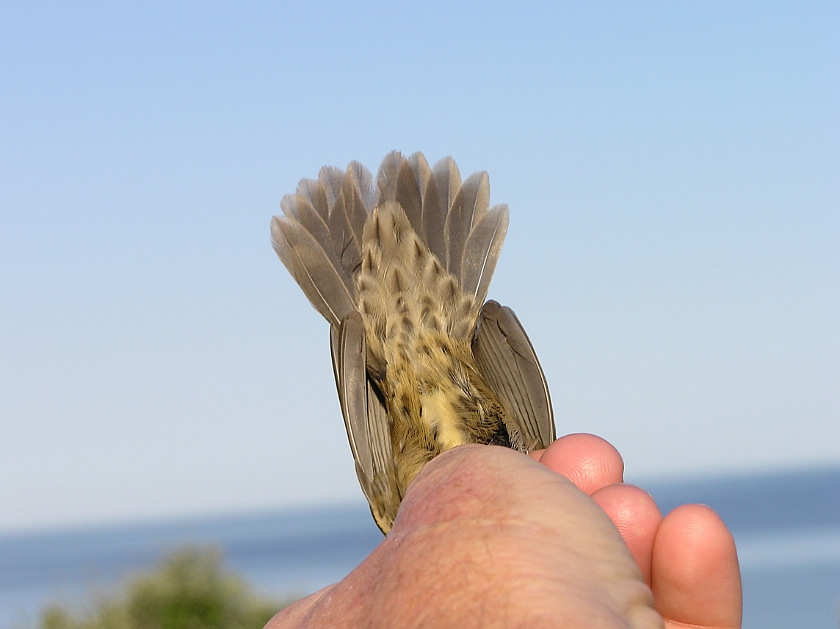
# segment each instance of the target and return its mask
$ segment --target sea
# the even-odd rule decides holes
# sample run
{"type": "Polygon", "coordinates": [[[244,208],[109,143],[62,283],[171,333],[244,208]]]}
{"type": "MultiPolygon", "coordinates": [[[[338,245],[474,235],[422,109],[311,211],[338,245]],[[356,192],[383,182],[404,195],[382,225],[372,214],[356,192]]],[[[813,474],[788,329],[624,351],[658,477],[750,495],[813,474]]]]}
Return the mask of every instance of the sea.
{"type": "MultiPolygon", "coordinates": [[[[254,513],[2,535],[0,539],[0,629],[37,628],[42,608],[51,601],[77,607],[97,593],[109,592],[128,575],[151,568],[167,554],[185,547],[213,547],[221,550],[226,566],[246,579],[261,592],[279,599],[305,595],[343,578],[383,540],[365,504],[348,504],[325,507],[254,513]]],[[[744,589],[744,628],[749,629],[840,629],[840,466],[762,474],[722,476],[700,480],[655,481],[643,483],[664,513],[685,502],[711,505],[729,526],[736,540],[744,589]]]]}

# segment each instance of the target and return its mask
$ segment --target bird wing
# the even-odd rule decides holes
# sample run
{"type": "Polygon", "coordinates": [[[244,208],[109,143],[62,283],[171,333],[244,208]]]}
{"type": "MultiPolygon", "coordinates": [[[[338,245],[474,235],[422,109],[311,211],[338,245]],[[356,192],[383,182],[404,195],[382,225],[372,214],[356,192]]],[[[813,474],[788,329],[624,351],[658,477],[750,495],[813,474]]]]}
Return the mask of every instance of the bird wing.
{"type": "Polygon", "coordinates": [[[485,303],[480,313],[472,345],[472,350],[480,371],[496,394],[500,397],[512,414],[514,421],[522,433],[527,451],[545,448],[556,438],[552,406],[548,388],[544,374],[528,337],[513,310],[491,300],[485,303]]]}
{"type": "Polygon", "coordinates": [[[385,406],[373,383],[367,374],[365,365],[366,349],[365,333],[361,316],[357,311],[353,311],[342,320],[338,326],[331,326],[331,349],[334,373],[342,412],[359,482],[368,501],[375,521],[383,532],[387,533],[394,521],[401,498],[397,487],[390,433],[390,420],[385,406]]]}

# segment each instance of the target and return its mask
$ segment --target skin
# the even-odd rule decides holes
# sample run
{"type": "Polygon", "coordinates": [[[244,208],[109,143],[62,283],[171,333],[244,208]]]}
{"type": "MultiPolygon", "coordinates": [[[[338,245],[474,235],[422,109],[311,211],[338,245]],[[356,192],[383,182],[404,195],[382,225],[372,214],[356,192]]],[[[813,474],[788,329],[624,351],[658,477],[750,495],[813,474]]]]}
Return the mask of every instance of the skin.
{"type": "Polygon", "coordinates": [[[348,627],[612,627],[652,628],[703,627],[722,629],[741,627],[741,584],[733,536],[711,508],[685,504],[663,518],[650,496],[637,487],[621,484],[624,463],[610,443],[591,435],[569,435],[554,442],[547,450],[528,456],[496,446],[460,446],[429,462],[408,489],[393,529],[376,550],[343,580],[295,603],[268,622],[267,629],[313,626],[348,627]]]}

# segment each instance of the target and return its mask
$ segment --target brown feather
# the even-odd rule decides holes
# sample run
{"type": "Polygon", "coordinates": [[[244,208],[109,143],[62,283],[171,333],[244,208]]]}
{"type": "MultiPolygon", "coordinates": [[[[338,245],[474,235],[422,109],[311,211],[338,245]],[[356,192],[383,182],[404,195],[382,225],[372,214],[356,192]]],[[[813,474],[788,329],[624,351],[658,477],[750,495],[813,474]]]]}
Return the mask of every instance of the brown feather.
{"type": "Polygon", "coordinates": [[[341,191],[345,175],[345,172],[338,168],[329,166],[323,166],[319,172],[318,181],[323,188],[326,194],[327,206],[332,210],[341,191]]]}
{"type": "Polygon", "coordinates": [[[299,223],[289,216],[274,217],[271,224],[273,241],[278,254],[291,271],[293,276],[313,305],[327,320],[336,325],[348,314],[356,309],[354,296],[349,291],[339,271],[316,239],[299,223]]]}
{"type": "Polygon", "coordinates": [[[489,181],[485,172],[478,172],[467,178],[456,195],[446,223],[448,246],[448,268],[455,275],[461,278],[461,268],[463,261],[463,255],[467,240],[473,228],[485,215],[489,206],[489,181]]]}
{"type": "Polygon", "coordinates": [[[489,287],[504,241],[508,226],[508,205],[500,204],[493,207],[474,228],[467,239],[463,255],[461,274],[462,284],[464,291],[472,296],[478,304],[482,303],[486,297],[489,287]]]}
{"type": "Polygon", "coordinates": [[[376,179],[379,192],[379,203],[396,199],[397,184],[400,167],[404,159],[401,153],[397,151],[391,151],[383,160],[379,168],[376,179]]]}
{"type": "Polygon", "coordinates": [[[422,199],[421,192],[416,175],[411,165],[407,160],[403,160],[399,167],[397,183],[394,200],[401,206],[411,225],[415,232],[422,237],[423,233],[422,222],[422,199]]]}
{"type": "Polygon", "coordinates": [[[371,213],[377,201],[377,189],[376,184],[370,172],[362,165],[356,161],[352,161],[347,169],[347,174],[352,176],[355,185],[359,191],[363,205],[369,214],[371,213]]]}

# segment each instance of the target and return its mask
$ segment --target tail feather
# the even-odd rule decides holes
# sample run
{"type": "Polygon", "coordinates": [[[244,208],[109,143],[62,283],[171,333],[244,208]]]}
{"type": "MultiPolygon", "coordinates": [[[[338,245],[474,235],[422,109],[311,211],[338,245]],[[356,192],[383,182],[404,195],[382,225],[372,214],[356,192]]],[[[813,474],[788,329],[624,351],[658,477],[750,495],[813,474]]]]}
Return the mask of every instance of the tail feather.
{"type": "Polygon", "coordinates": [[[416,152],[407,158],[408,163],[415,175],[416,184],[422,195],[425,195],[426,184],[432,175],[431,169],[424,155],[420,152],[416,152]]]}
{"type": "MultiPolygon", "coordinates": [[[[399,205],[404,216],[417,236],[443,268],[453,275],[477,309],[484,300],[501,250],[508,224],[507,206],[496,206],[489,211],[489,180],[485,172],[475,173],[462,182],[460,172],[451,157],[442,158],[431,168],[421,152],[407,158],[394,150],[384,158],[375,178],[358,162],[351,162],[345,171],[331,167],[322,167],[317,180],[303,179],[295,194],[285,196],[280,204],[285,216],[272,220],[272,238],[278,255],[316,309],[334,324],[359,305],[356,278],[361,269],[366,226],[375,206],[383,207],[390,201],[399,205]]],[[[389,243],[382,243],[382,249],[388,249],[389,243]]]]}
{"type": "MultiPolygon", "coordinates": [[[[421,174],[413,169],[411,163],[403,158],[398,171],[394,201],[401,206],[413,229],[422,238],[424,234],[422,223],[422,208],[423,204],[422,193],[423,183],[418,180],[421,174]]],[[[388,201],[391,199],[382,199],[382,201],[388,201]]]]}
{"type": "Polygon", "coordinates": [[[462,181],[459,169],[454,161],[451,157],[445,157],[436,162],[432,171],[440,197],[442,206],[447,214],[452,206],[455,198],[462,185],[462,181]]]}
{"type": "MultiPolygon", "coordinates": [[[[432,199],[428,197],[429,191],[429,183],[432,179],[432,171],[424,155],[419,152],[414,152],[406,161],[414,176],[414,185],[416,192],[411,193],[413,197],[419,197],[420,205],[415,215],[406,212],[412,222],[412,226],[428,246],[434,240],[435,232],[438,227],[431,218],[430,211],[435,210],[439,205],[438,199],[432,199]]],[[[429,246],[433,253],[437,253],[434,248],[429,246]]],[[[442,240],[443,235],[442,230],[439,235],[442,240]]]]}
{"type": "Polygon", "coordinates": [[[463,183],[461,189],[464,199],[465,208],[469,208],[469,213],[472,217],[469,229],[473,229],[486,215],[489,209],[490,190],[489,177],[486,171],[479,171],[469,176],[463,183]]]}
{"type": "Polygon", "coordinates": [[[275,250],[314,307],[332,324],[338,325],[340,321],[356,308],[354,295],[348,288],[342,275],[316,239],[299,223],[288,215],[281,217],[274,217],[271,224],[272,238],[275,250]]]}
{"type": "Polygon", "coordinates": [[[330,213],[328,226],[331,233],[333,246],[341,266],[348,278],[353,278],[361,256],[361,242],[354,229],[348,212],[344,194],[340,191],[330,213]]]}
{"type": "Polygon", "coordinates": [[[299,183],[297,191],[297,195],[301,196],[307,199],[316,210],[322,219],[326,220],[328,216],[329,208],[327,201],[327,195],[326,190],[320,181],[308,179],[302,179],[299,183]]]}
{"type": "Polygon", "coordinates": [[[358,281],[360,305],[365,327],[375,333],[369,339],[369,353],[376,362],[388,364],[390,353],[411,345],[411,340],[422,332],[443,332],[466,340],[471,337],[480,305],[475,303],[473,297],[462,290],[459,280],[446,269],[424,244],[412,227],[401,205],[393,201],[382,203],[374,212],[367,224],[363,241],[363,262],[358,281]]]}
{"type": "Polygon", "coordinates": [[[446,221],[446,235],[448,250],[448,268],[457,277],[461,278],[463,255],[467,240],[471,232],[486,214],[489,207],[489,180],[486,172],[479,172],[473,174],[464,181],[454,200],[446,221]]]}
{"type": "MultiPolygon", "coordinates": [[[[317,210],[310,201],[311,197],[306,197],[300,194],[286,195],[281,202],[281,208],[287,216],[301,225],[318,243],[333,263],[337,265],[339,261],[335,253],[331,231],[324,219],[328,215],[317,210]]],[[[318,195],[314,195],[317,202],[326,204],[326,194],[318,195]]],[[[346,281],[348,287],[353,286],[349,274],[346,281]]]]}
{"type": "Polygon", "coordinates": [[[430,251],[436,255],[442,264],[446,264],[445,226],[448,207],[442,205],[436,182],[428,162],[422,153],[416,152],[406,159],[400,167],[396,200],[403,208],[415,231],[421,238],[430,251]]]}
{"type": "Polygon", "coordinates": [[[509,219],[507,204],[500,204],[493,207],[475,227],[469,235],[464,249],[462,263],[462,288],[468,294],[474,297],[477,304],[484,303],[495,268],[507,231],[509,219]]]}
{"type": "Polygon", "coordinates": [[[383,160],[378,171],[376,179],[377,185],[379,192],[379,203],[396,199],[397,181],[400,167],[404,159],[402,155],[397,151],[391,151],[383,160]]]}
{"type": "Polygon", "coordinates": [[[341,192],[345,176],[345,172],[336,167],[324,166],[319,172],[318,181],[325,191],[327,199],[328,208],[333,208],[337,199],[341,192]]]}
{"type": "MultiPolygon", "coordinates": [[[[349,168],[342,185],[342,194],[344,201],[344,210],[354,235],[359,244],[361,243],[365,222],[375,206],[374,202],[370,201],[369,196],[375,193],[360,186],[359,174],[349,168]]],[[[368,180],[365,185],[372,183],[372,176],[365,170],[368,180]]]]}
{"type": "Polygon", "coordinates": [[[445,234],[446,219],[448,208],[443,204],[436,180],[430,173],[426,183],[423,195],[422,220],[423,233],[425,237],[425,242],[429,249],[443,265],[447,266],[447,248],[445,234]]]}
{"type": "Polygon", "coordinates": [[[364,206],[368,213],[372,211],[376,204],[377,200],[377,187],[372,175],[363,165],[356,161],[352,161],[347,169],[347,175],[351,176],[359,193],[364,206]]]}
{"type": "Polygon", "coordinates": [[[449,268],[449,257],[447,220],[451,209],[462,183],[460,172],[452,157],[446,157],[436,162],[432,170],[432,179],[438,194],[440,208],[443,214],[441,219],[442,227],[438,227],[438,232],[443,241],[443,253],[439,256],[442,263],[449,268]]]}

